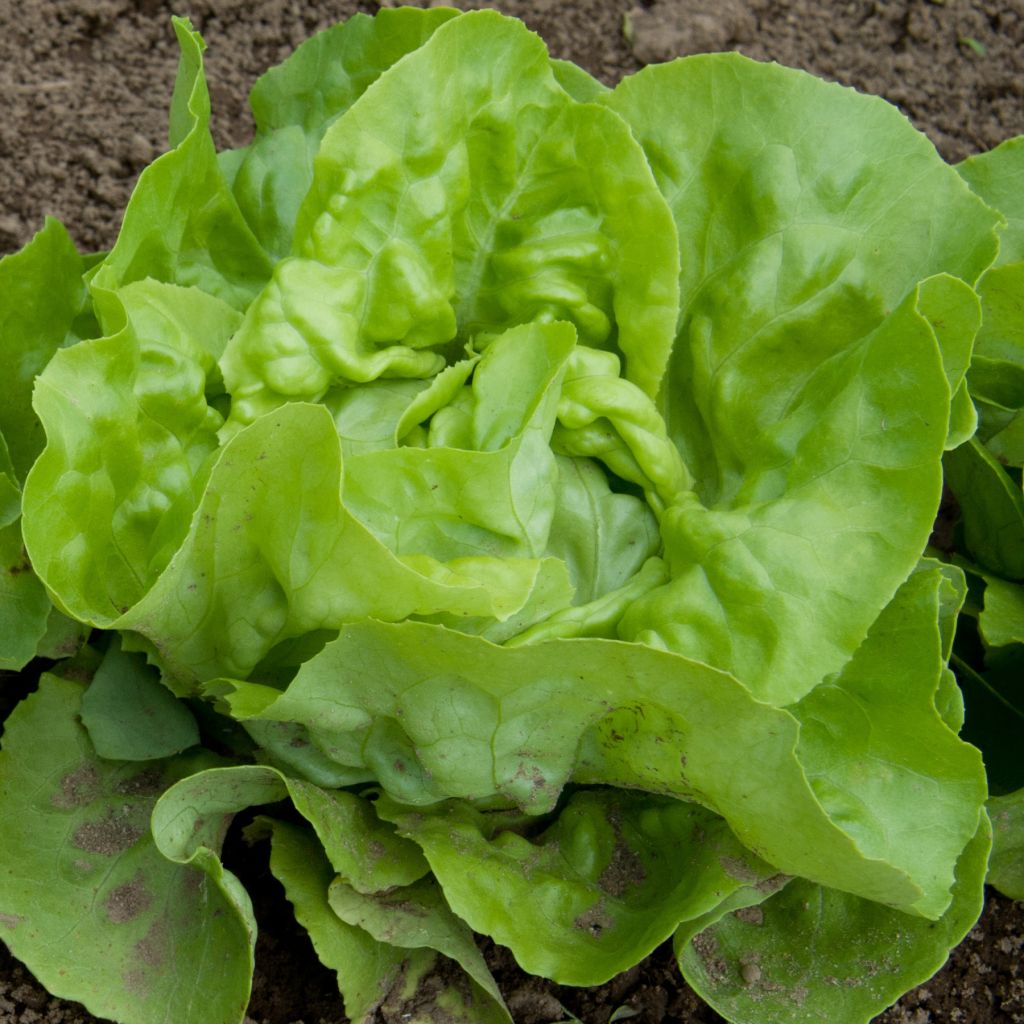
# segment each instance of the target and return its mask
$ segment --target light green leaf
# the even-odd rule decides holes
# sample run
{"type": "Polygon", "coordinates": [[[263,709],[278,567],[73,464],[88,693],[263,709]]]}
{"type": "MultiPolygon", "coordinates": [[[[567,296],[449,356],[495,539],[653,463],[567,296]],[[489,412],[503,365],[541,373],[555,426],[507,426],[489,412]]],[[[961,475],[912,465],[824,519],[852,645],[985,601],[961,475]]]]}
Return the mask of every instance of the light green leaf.
{"type": "MultiPolygon", "coordinates": [[[[92,1013],[130,1024],[242,1024],[252,978],[255,926],[247,897],[236,882],[202,864],[203,871],[164,858],[149,834],[150,812],[159,793],[178,778],[217,762],[209,753],[140,765],[98,759],[77,717],[83,687],[46,674],[38,690],[8,717],[0,759],[0,858],[6,869],[0,876],[0,934],[13,953],[26,964],[52,994],[84,1003],[92,1013]]],[[[227,823],[223,816],[210,815],[210,831],[219,835],[227,823]]],[[[216,836],[208,837],[212,846],[219,849],[216,836]]]]}
{"type": "Polygon", "coordinates": [[[996,267],[1024,261],[1024,172],[1024,135],[1007,140],[993,150],[972,156],[960,163],[956,168],[972,189],[987,203],[1003,214],[1007,222],[1001,231],[1001,243],[996,267]]]}
{"type": "Polygon", "coordinates": [[[289,253],[296,216],[313,178],[313,160],[325,131],[388,67],[419,46],[442,24],[458,14],[450,9],[383,8],[373,19],[361,13],[305,41],[281,64],[269,70],[256,83],[249,95],[258,130],[251,146],[232,154],[232,189],[239,208],[263,246],[278,260],[289,253]]]}
{"type": "Polygon", "coordinates": [[[530,839],[495,822],[461,801],[426,809],[403,808],[381,797],[379,811],[422,847],[452,909],[475,929],[511,949],[524,970],[568,985],[599,985],[636,963],[674,932],[680,921],[703,914],[740,887],[767,884],[778,872],[749,853],[734,837],[722,819],[696,805],[661,797],[604,789],[573,792],[553,823],[530,839]]]}
{"type": "Polygon", "coordinates": [[[763,699],[782,704],[798,699],[848,660],[895,589],[914,567],[931,531],[941,491],[941,456],[947,436],[950,396],[931,325],[919,311],[916,291],[876,331],[810,369],[794,394],[788,414],[760,428],[749,418],[745,425],[751,450],[746,473],[731,496],[722,495],[707,505],[694,494],[665,511],[661,525],[671,582],[637,601],[623,619],[619,634],[626,639],[668,648],[730,670],[763,699]],[[775,455],[754,450],[776,446],[775,455]]]}
{"type": "Polygon", "coordinates": [[[990,798],[988,802],[988,810],[993,824],[993,849],[989,864],[987,881],[1005,895],[1016,900],[1024,900],[1024,788],[1009,794],[990,798]]]}
{"type": "Polygon", "coordinates": [[[174,559],[142,600],[116,622],[116,627],[141,633],[158,653],[169,678],[185,692],[199,681],[225,674],[243,678],[282,640],[369,617],[391,620],[442,613],[505,619],[526,603],[549,560],[466,557],[444,562],[425,556],[397,558],[354,517],[341,501],[341,446],[330,414],[324,408],[295,402],[247,427],[220,451],[187,536],[174,559]]]}
{"type": "Polygon", "coordinates": [[[169,757],[199,743],[200,739],[196,721],[186,705],[180,701],[160,682],[158,673],[146,665],[143,657],[123,652],[118,638],[114,635],[100,665],[82,699],[81,719],[98,756],[108,760],[145,761],[169,757]]]}
{"type": "MultiPolygon", "coordinates": [[[[638,789],[699,803],[725,818],[741,842],[777,868],[899,907],[931,913],[947,899],[942,879],[951,877],[951,864],[941,865],[954,841],[939,854],[908,861],[900,847],[892,848],[894,863],[862,850],[851,834],[867,826],[866,812],[836,801],[834,821],[812,789],[798,756],[799,724],[791,713],[760,703],[730,676],[682,657],[643,646],[596,639],[558,640],[507,648],[435,626],[410,622],[391,625],[367,622],[344,627],[337,640],[304,665],[283,695],[238,681],[221,682],[216,689],[235,717],[301,723],[322,751],[342,766],[369,769],[392,799],[421,807],[449,798],[510,801],[532,815],[552,811],[567,781],[638,789]]],[[[960,807],[951,794],[968,800],[978,787],[979,766],[974,754],[970,769],[941,767],[934,781],[943,799],[906,804],[900,791],[890,808],[870,808],[870,814],[905,814],[924,833],[961,832],[964,815],[977,815],[982,800],[960,807]]],[[[929,752],[950,749],[957,765],[962,755],[954,736],[932,708],[940,667],[936,656],[929,691],[917,693],[929,752]]],[[[882,795],[890,763],[865,761],[865,788],[882,795]]],[[[929,630],[939,648],[934,602],[929,630]]]]}
{"type": "Polygon", "coordinates": [[[977,830],[978,816],[987,794],[985,767],[978,750],[962,742],[941,716],[935,704],[945,660],[939,624],[941,592],[953,590],[940,567],[919,570],[900,588],[848,665],[835,678],[825,681],[790,709],[801,724],[797,753],[814,791],[828,812],[856,841],[863,855],[901,866],[921,880],[928,894],[913,909],[934,920],[947,909],[956,859],[977,830]],[[937,812],[928,824],[913,809],[926,802],[937,812]]]}
{"type": "Polygon", "coordinates": [[[182,286],[194,286],[242,311],[246,308],[271,274],[271,261],[244,220],[219,166],[210,130],[210,100],[202,66],[203,40],[186,19],[174,18],[173,23],[181,54],[170,120],[170,150],[144,169],[127,205],[118,239],[91,281],[94,300],[104,317],[116,316],[116,306],[111,307],[110,292],[123,285],[149,278],[182,286]]]}
{"type": "Polygon", "coordinates": [[[982,908],[985,867],[991,843],[991,826],[985,817],[958,862],[953,905],[937,922],[921,920],[844,893],[796,879],[752,912],[741,911],[725,917],[676,950],[687,982],[732,1024],[802,1024],[827,1020],[831,1024],[867,1024],[875,1015],[936,972],[978,918],[982,908]]]}
{"type": "MultiPolygon", "coordinates": [[[[938,456],[948,436],[951,395],[945,375],[939,376],[939,346],[928,318],[933,286],[917,294],[918,282],[942,274],[973,283],[995,257],[997,215],[981,203],[894,107],[777,65],[758,64],[735,54],[714,54],[645,69],[622,83],[604,102],[627,120],[644,149],[676,220],[681,249],[684,306],[669,372],[658,397],[668,428],[697,484],[698,502],[667,513],[662,523],[670,569],[677,582],[627,616],[624,637],[665,645],[730,669],[768,700],[791,701],[845,662],[923,550],[939,500],[938,456]]],[[[963,292],[963,286],[942,276],[933,287],[963,292]]]]}
{"type": "Polygon", "coordinates": [[[25,487],[25,540],[36,572],[72,616],[93,625],[107,626],[139,600],[161,573],[184,538],[205,480],[205,463],[214,450],[221,417],[208,403],[207,390],[218,390],[214,357],[237,325],[238,315],[223,303],[194,289],[147,281],[126,286],[110,296],[111,310],[116,306],[123,327],[111,336],[80,343],[55,355],[37,382],[34,405],[47,433],[47,447],[34,466],[25,487]]]}
{"type": "Polygon", "coordinates": [[[233,430],[289,398],[319,398],[339,379],[362,382],[382,376],[427,377],[441,369],[450,342],[486,338],[523,322],[562,319],[574,324],[583,343],[624,353],[627,377],[652,394],[665,367],[677,312],[676,249],[671,219],[641,152],[620,119],[599,107],[576,103],[557,85],[543,44],[520,24],[491,12],[472,12],[443,24],[422,46],[387,70],[328,130],[316,158],[313,185],[298,217],[293,257],[281,262],[223,359],[224,376],[234,397],[233,430]]]}

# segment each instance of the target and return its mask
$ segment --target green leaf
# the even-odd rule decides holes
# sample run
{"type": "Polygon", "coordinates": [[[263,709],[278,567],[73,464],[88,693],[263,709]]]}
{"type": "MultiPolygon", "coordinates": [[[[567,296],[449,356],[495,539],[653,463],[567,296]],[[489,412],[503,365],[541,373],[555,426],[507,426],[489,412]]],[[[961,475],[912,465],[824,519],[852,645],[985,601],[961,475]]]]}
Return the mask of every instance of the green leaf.
{"type": "Polygon", "coordinates": [[[473,991],[470,1002],[481,1005],[480,1021],[511,1021],[500,993],[467,924],[453,913],[437,881],[428,877],[412,885],[364,895],[339,879],[330,885],[328,900],[332,910],[342,920],[367,932],[378,941],[406,949],[431,949],[456,962],[471,979],[473,991]]]}
{"type": "Polygon", "coordinates": [[[550,560],[497,558],[480,555],[443,562],[424,556],[398,558],[352,515],[339,498],[342,471],[340,443],[330,414],[323,408],[297,402],[263,418],[239,434],[220,451],[188,533],[175,558],[144,597],[115,623],[117,628],[141,633],[158,653],[169,680],[186,693],[201,680],[227,675],[245,678],[272,648],[285,639],[371,617],[389,620],[442,613],[505,619],[525,604],[550,560]]]}
{"type": "Polygon", "coordinates": [[[953,905],[936,923],[912,917],[853,896],[796,879],[752,912],[743,910],[726,917],[676,949],[686,982],[732,1024],[796,1024],[826,1020],[833,1024],[866,1024],[905,992],[934,975],[977,919],[982,909],[985,867],[991,843],[991,826],[985,817],[958,862],[953,905]]]}
{"type": "MultiPolygon", "coordinates": [[[[816,794],[835,821],[841,821],[864,855],[901,865],[923,883],[928,894],[913,908],[928,918],[937,918],[947,908],[956,860],[977,829],[978,814],[987,794],[985,767],[978,750],[962,742],[935,706],[946,655],[939,625],[943,590],[952,589],[942,568],[919,570],[904,584],[871,629],[865,641],[839,676],[820,685],[790,710],[801,723],[797,752],[816,794]],[[924,801],[937,811],[927,824],[915,810],[924,801]]],[[[965,591],[962,581],[958,592],[961,600],[965,591]]]]}
{"type": "Polygon", "coordinates": [[[987,881],[1005,895],[1016,900],[1024,900],[1024,788],[1009,794],[992,797],[988,802],[988,810],[993,826],[993,849],[989,864],[987,881]]]}
{"type": "Polygon", "coordinates": [[[361,13],[304,41],[282,64],[270,69],[256,83],[249,95],[258,130],[250,147],[230,155],[233,163],[232,190],[240,209],[262,245],[278,260],[290,252],[296,215],[313,179],[313,160],[325,131],[385,70],[408,53],[418,48],[438,27],[458,14],[452,9],[383,8],[373,19],[361,13]]]}
{"type": "Polygon", "coordinates": [[[768,700],[792,701],[846,661],[924,548],[939,501],[938,457],[948,437],[952,393],[938,365],[939,343],[929,319],[935,288],[967,295],[962,284],[944,276],[917,292],[918,283],[940,274],[974,282],[995,257],[997,215],[982,204],[897,111],[883,102],[775,65],[759,64],[734,54],[714,54],[645,69],[620,84],[605,102],[627,120],[645,151],[675,218],[680,242],[684,305],[671,364],[658,398],[670,434],[695,480],[700,501],[667,512],[662,525],[673,584],[643,601],[625,620],[624,637],[666,646],[730,669],[768,700]]]}
{"type": "MultiPolygon", "coordinates": [[[[908,858],[904,847],[894,844],[892,857],[862,850],[853,836],[876,815],[910,815],[923,834],[962,833],[965,817],[976,818],[984,794],[978,757],[960,745],[933,707],[940,672],[938,615],[933,598],[930,622],[920,624],[931,662],[917,686],[915,713],[924,728],[926,749],[916,766],[935,773],[938,799],[906,801],[900,789],[884,807],[861,808],[836,800],[834,821],[813,790],[798,754],[799,725],[792,713],[761,703],[731,677],[708,666],[641,645],[596,639],[558,640],[507,648],[435,626],[410,622],[391,625],[369,622],[351,625],[302,668],[283,695],[236,680],[217,684],[216,690],[235,718],[300,723],[322,751],[341,766],[369,769],[391,798],[420,808],[448,798],[502,800],[533,814],[550,813],[568,781],[642,790],[697,802],[725,818],[740,841],[778,869],[901,907],[929,914],[947,898],[943,882],[959,852],[953,839],[931,856],[908,858]],[[948,752],[957,768],[937,763],[948,752]]],[[[866,790],[887,799],[883,783],[901,759],[890,752],[891,760],[864,761],[866,790]]],[[[890,708],[871,709],[888,731],[890,708]]],[[[896,657],[893,669],[903,671],[907,665],[896,657]]]]}
{"type": "Polygon", "coordinates": [[[1006,224],[1001,231],[1001,243],[996,267],[1024,261],[1024,166],[1024,135],[1005,141],[993,150],[972,156],[961,163],[956,168],[975,193],[1006,217],[1006,224]]]}
{"type": "Polygon", "coordinates": [[[146,665],[143,657],[122,651],[118,638],[114,635],[100,665],[82,699],[81,719],[98,756],[107,760],[146,761],[168,757],[200,743],[199,731],[195,719],[185,704],[181,702],[160,682],[158,673],[146,665]]]}
{"type": "Polygon", "coordinates": [[[1024,579],[1024,494],[1021,487],[975,438],[945,455],[943,462],[947,483],[960,504],[966,547],[972,557],[984,567],[1001,577],[1013,579],[1024,579]]]}
{"type": "Polygon", "coordinates": [[[1002,580],[997,577],[987,576],[984,597],[984,606],[979,618],[979,629],[986,645],[992,649],[1016,644],[1024,644],[1024,586],[1002,580]]]}
{"type": "Polygon", "coordinates": [[[641,152],[621,120],[600,107],[575,103],[555,81],[544,45],[520,24],[491,12],[473,12],[444,23],[421,47],[392,66],[328,129],[316,159],[313,184],[298,217],[293,257],[282,261],[223,358],[224,377],[235,399],[231,417],[235,429],[290,398],[320,398],[336,380],[363,382],[382,376],[427,377],[441,369],[450,342],[485,339],[520,323],[561,319],[573,323],[583,343],[624,354],[627,377],[652,394],[665,368],[677,311],[676,246],[671,220],[641,152]]]}
{"type": "Polygon", "coordinates": [[[0,260],[0,355],[4,368],[3,384],[0,388],[0,432],[6,441],[16,480],[23,480],[43,447],[44,433],[31,405],[33,381],[55,353],[71,340],[73,325],[85,300],[83,261],[64,227],[56,220],[48,217],[43,227],[23,249],[0,260]]]}
{"type": "Polygon", "coordinates": [[[148,279],[183,286],[194,286],[244,311],[271,274],[271,262],[243,218],[220,168],[210,130],[210,99],[202,67],[203,40],[186,19],[174,18],[173,23],[181,54],[170,120],[170,150],[144,169],[127,205],[117,241],[91,280],[93,295],[102,315],[116,317],[116,308],[111,311],[109,293],[123,285],[148,279]]]}
{"type": "Polygon", "coordinates": [[[452,909],[477,931],[510,948],[525,971],[571,985],[598,985],[635,964],[673,933],[680,922],[704,913],[740,887],[768,884],[777,872],[744,849],[721,818],[696,805],[666,798],[606,789],[573,792],[555,820],[531,839],[492,821],[462,801],[425,809],[404,808],[381,798],[378,810],[422,847],[452,909]]]}
{"type": "Polygon", "coordinates": [[[47,447],[34,466],[24,487],[25,539],[36,572],[72,616],[93,625],[107,626],[142,597],[166,566],[184,538],[205,480],[205,463],[216,447],[216,432],[223,419],[208,403],[207,392],[218,390],[214,358],[237,325],[238,315],[223,303],[194,289],[146,281],[126,286],[109,297],[123,326],[113,335],[80,343],[55,355],[37,382],[34,405],[47,433],[47,447]]]}
{"type": "Polygon", "coordinates": [[[281,881],[299,923],[306,929],[321,962],[336,973],[347,1016],[357,1024],[371,1024],[377,1008],[399,981],[402,968],[407,962],[407,955],[397,948],[377,941],[360,928],[347,924],[336,915],[328,902],[328,888],[336,876],[319,842],[309,831],[286,822],[262,818],[257,820],[256,827],[269,829],[271,833],[271,871],[281,881]]]}
{"type": "MultiPolygon", "coordinates": [[[[128,1024],[242,1024],[251,984],[255,927],[247,897],[233,880],[201,863],[202,870],[166,859],[149,834],[150,813],[159,794],[176,779],[217,762],[209,753],[140,765],[98,759],[78,718],[82,686],[45,674],[38,691],[16,708],[7,720],[0,760],[0,859],[6,868],[0,875],[0,933],[11,950],[54,995],[83,1002],[92,1013],[128,1024]]],[[[223,816],[210,815],[210,831],[220,835],[227,823],[223,816]]],[[[217,848],[217,835],[208,839],[217,848]]]]}

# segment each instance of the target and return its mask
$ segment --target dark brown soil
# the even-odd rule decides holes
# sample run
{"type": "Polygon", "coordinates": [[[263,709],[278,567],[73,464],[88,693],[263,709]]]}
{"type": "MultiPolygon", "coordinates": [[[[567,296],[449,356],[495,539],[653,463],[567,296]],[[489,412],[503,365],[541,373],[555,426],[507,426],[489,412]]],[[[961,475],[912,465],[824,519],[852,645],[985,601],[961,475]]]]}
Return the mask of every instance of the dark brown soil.
{"type": "MultiPolygon", "coordinates": [[[[172,12],[189,15],[209,43],[207,67],[220,146],[245,144],[251,127],[244,96],[254,78],[314,31],[373,3],[346,0],[6,0],[0,2],[0,256],[24,244],[49,213],[63,220],[82,249],[97,250],[111,245],[122,209],[138,172],[162,150],[177,56],[168,18],[172,12]]],[[[522,17],[547,40],[554,54],[575,60],[609,83],[649,62],[698,51],[729,48],[810,70],[896,102],[952,161],[1024,132],[1024,0],[591,0],[474,0],[457,6],[493,6],[522,17]]],[[[942,972],[878,1019],[885,1024],[1019,1024],[1024,1021],[1024,906],[992,895],[981,921],[942,972]]],[[[720,1020],[679,981],[669,950],[664,949],[600,990],[572,990],[529,979],[498,949],[489,953],[518,1024],[552,1024],[570,1011],[586,1024],[605,1024],[620,1006],[638,1010],[637,1022],[673,1021],[706,1024],[720,1020]]],[[[317,964],[307,938],[288,918],[286,903],[258,854],[242,871],[254,892],[263,927],[249,1024],[340,1024],[344,1021],[332,975],[317,964]]],[[[0,945],[0,1024],[95,1024],[80,1007],[50,998],[0,945]]]]}

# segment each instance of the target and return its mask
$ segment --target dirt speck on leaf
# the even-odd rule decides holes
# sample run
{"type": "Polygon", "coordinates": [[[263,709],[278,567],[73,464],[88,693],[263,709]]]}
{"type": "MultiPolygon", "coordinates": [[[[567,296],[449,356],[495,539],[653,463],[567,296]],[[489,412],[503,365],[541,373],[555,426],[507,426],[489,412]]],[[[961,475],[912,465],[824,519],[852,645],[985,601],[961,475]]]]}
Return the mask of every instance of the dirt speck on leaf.
{"type": "Polygon", "coordinates": [[[703,965],[708,978],[713,983],[719,983],[727,977],[728,967],[726,963],[719,955],[718,943],[714,936],[707,930],[696,935],[692,941],[693,947],[703,965]]]}
{"type": "Polygon", "coordinates": [[[75,830],[72,840],[75,846],[84,851],[107,856],[114,856],[130,848],[143,835],[143,830],[120,814],[112,810],[100,821],[85,823],[75,830]]]}
{"type": "Polygon", "coordinates": [[[96,799],[100,792],[101,778],[95,766],[89,763],[85,763],[66,775],[60,780],[58,792],[54,794],[51,801],[54,806],[61,809],[71,809],[84,806],[96,799]]]}
{"type": "Polygon", "coordinates": [[[132,880],[111,890],[104,903],[108,918],[112,923],[121,924],[131,921],[148,908],[151,902],[151,897],[142,874],[138,872],[132,880]]]}

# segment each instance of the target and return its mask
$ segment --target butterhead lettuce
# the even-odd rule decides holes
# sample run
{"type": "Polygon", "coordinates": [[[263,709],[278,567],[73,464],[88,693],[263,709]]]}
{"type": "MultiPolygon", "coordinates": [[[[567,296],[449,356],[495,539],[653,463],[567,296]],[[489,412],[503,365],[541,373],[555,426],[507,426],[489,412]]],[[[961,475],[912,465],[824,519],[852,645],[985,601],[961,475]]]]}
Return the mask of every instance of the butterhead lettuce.
{"type": "MultiPolygon", "coordinates": [[[[249,809],[248,841],[270,841],[270,863],[356,1021],[511,1021],[474,936],[505,944],[526,970],[572,985],[602,984],[672,938],[686,979],[730,1021],[766,1024],[819,1018],[861,1024],[937,969],[979,914],[991,836],[983,758],[960,737],[965,705],[949,666],[958,612],[972,603],[962,567],[924,555],[947,473],[984,474],[996,436],[1010,445],[1015,413],[981,383],[998,350],[984,313],[998,303],[1009,234],[999,196],[950,168],[892,106],[797,72],[724,53],[648,68],[611,91],[549,54],[521,23],[494,13],[390,8],[321,33],[254,86],[252,145],[216,153],[199,34],[175,20],[182,58],[171,110],[169,149],[142,173],[111,252],[82,258],[56,221],[1,265],[0,666],[42,672],[38,689],[10,717],[0,755],[0,936],[51,990],[125,1024],[240,1024],[248,997],[255,926],[248,894],[219,857],[228,822],[249,809]]],[[[982,629],[1005,631],[1015,596],[994,587],[982,629]]],[[[980,562],[1005,542],[1003,533],[975,544],[980,562]]],[[[990,484],[987,510],[1019,503],[990,484]]]]}

